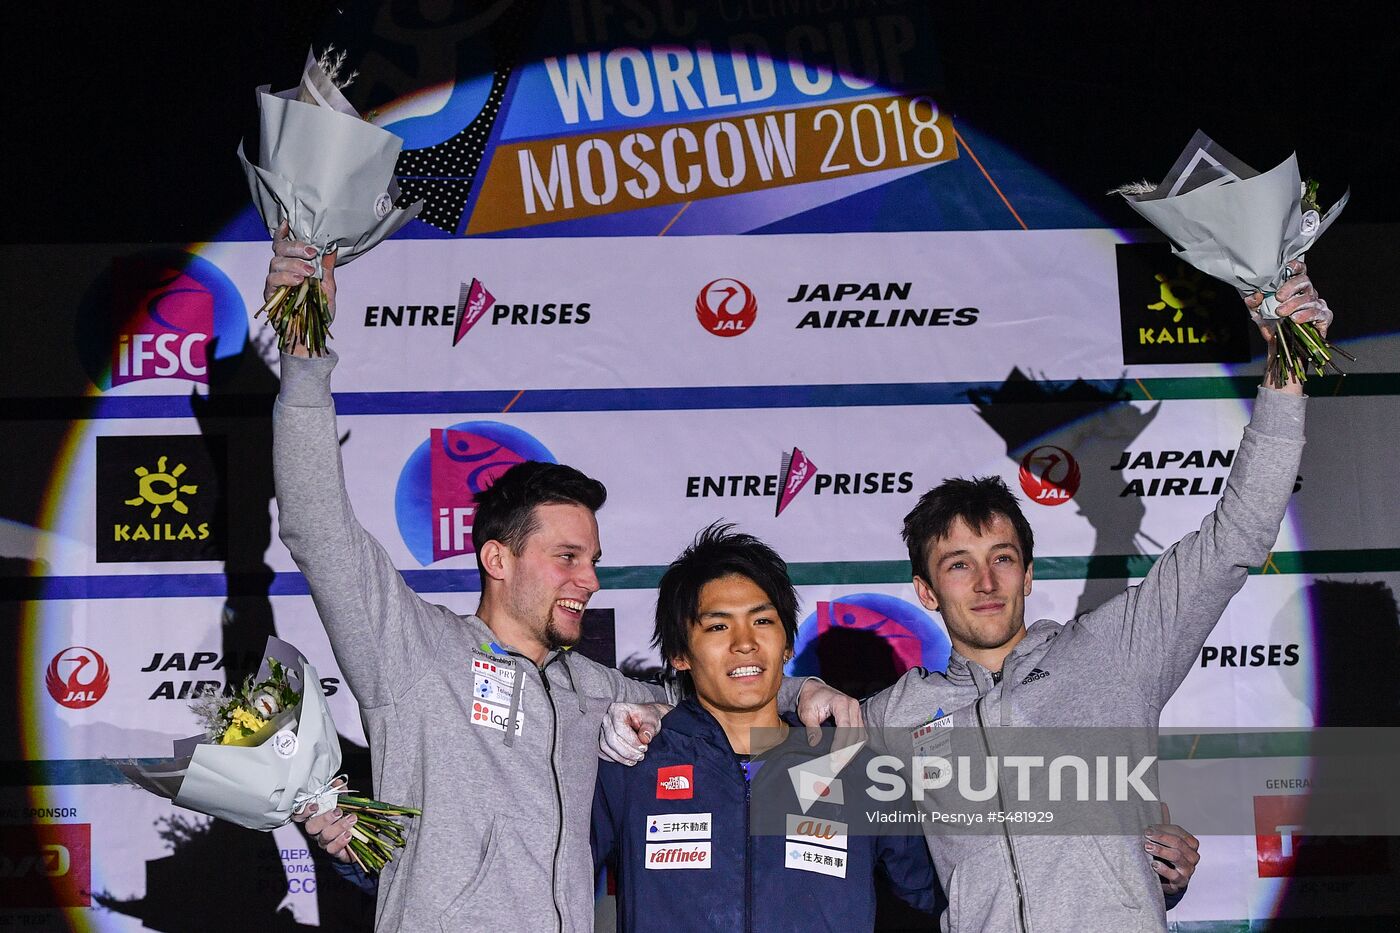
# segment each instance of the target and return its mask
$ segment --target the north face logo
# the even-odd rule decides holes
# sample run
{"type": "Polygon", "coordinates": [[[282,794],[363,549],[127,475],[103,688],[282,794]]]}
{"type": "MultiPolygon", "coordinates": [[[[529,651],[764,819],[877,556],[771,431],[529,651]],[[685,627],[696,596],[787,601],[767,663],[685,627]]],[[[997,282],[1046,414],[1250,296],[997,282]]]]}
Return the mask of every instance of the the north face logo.
{"type": "Polygon", "coordinates": [[[656,799],[693,799],[693,765],[680,765],[660,768],[657,775],[656,799]]]}
{"type": "Polygon", "coordinates": [[[1021,685],[1026,685],[1049,676],[1048,672],[1039,668],[1035,668],[1021,681],[1021,685]]]}

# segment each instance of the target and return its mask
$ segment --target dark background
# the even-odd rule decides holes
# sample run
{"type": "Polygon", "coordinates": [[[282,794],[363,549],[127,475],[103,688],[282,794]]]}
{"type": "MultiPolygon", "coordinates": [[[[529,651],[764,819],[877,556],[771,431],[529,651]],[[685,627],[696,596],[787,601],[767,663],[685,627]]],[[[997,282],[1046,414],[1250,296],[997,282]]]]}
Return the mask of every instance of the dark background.
{"type": "MultiPolygon", "coordinates": [[[[1383,4],[1337,3],[1095,2],[1004,4],[937,3],[934,12],[945,79],[944,108],[1004,140],[1119,226],[1142,224],[1104,190],[1132,178],[1163,173],[1195,129],[1202,128],[1249,164],[1269,168],[1296,148],[1303,174],[1323,180],[1325,204],[1349,185],[1354,194],[1341,223],[1385,222],[1400,219],[1400,197],[1393,170],[1400,158],[1395,112],[1399,48],[1383,4]]],[[[4,242],[176,242],[209,239],[249,201],[233,149],[254,118],[253,88],[293,86],[309,46],[322,47],[346,9],[366,0],[241,1],[234,3],[141,3],[6,4],[0,20],[5,42],[7,212],[4,242]]],[[[520,0],[539,6],[539,16],[561,15],[557,3],[520,0]]]]}

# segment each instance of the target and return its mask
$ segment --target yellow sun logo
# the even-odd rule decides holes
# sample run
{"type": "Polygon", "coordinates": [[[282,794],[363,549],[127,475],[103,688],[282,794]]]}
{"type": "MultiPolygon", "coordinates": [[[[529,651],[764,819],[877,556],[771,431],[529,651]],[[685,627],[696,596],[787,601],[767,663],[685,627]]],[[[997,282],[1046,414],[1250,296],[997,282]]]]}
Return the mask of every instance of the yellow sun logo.
{"type": "Polygon", "coordinates": [[[154,473],[145,467],[138,467],[133,471],[139,478],[138,489],[139,495],[125,501],[126,505],[138,507],[148,504],[153,506],[150,517],[157,518],[161,513],[163,506],[168,505],[180,514],[188,514],[189,509],[179,498],[181,494],[194,495],[199,490],[197,485],[181,485],[179,479],[188,468],[182,462],[167,472],[167,457],[162,456],[158,460],[154,473]]]}
{"type": "Polygon", "coordinates": [[[1201,317],[1209,317],[1207,305],[1215,299],[1215,292],[1208,279],[1200,272],[1181,267],[1176,276],[1171,278],[1159,273],[1154,276],[1159,285],[1159,301],[1146,306],[1149,310],[1158,311],[1171,310],[1173,323],[1180,323],[1184,312],[1191,312],[1201,317]]]}

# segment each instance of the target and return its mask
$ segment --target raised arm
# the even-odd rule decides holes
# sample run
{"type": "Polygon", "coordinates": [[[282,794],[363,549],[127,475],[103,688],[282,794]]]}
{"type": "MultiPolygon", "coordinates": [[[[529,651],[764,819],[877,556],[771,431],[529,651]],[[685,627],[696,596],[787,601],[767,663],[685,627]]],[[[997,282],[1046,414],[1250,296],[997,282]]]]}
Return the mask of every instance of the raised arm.
{"type": "MultiPolygon", "coordinates": [[[[281,538],[307,579],[319,616],[327,629],[337,660],[355,696],[364,707],[381,707],[403,692],[423,668],[422,659],[432,657],[439,638],[446,629],[445,609],[425,603],[409,589],[386,552],[358,522],[346,493],[335,414],[329,380],[338,357],[309,358],[303,345],[282,354],[281,385],[274,411],[273,463],[281,538]]],[[[303,259],[305,246],[278,236],[265,287],[268,295],[282,284],[299,284],[311,271],[311,264],[303,259]]],[[[334,278],[328,261],[325,266],[326,289],[333,302],[334,278]]]]}
{"type": "MultiPolygon", "coordinates": [[[[1152,690],[1157,706],[1164,705],[1192,667],[1199,651],[1230,600],[1245,583],[1250,568],[1263,565],[1273,547],[1294,486],[1304,442],[1304,395],[1296,379],[1277,385],[1272,365],[1266,382],[1258,391],[1251,422],[1246,428],[1222,498],[1198,530],[1187,535],[1159,557],[1142,582],[1077,621],[1101,639],[1142,685],[1152,690]]],[[[1324,335],[1333,315],[1317,295],[1301,263],[1293,263],[1295,274],[1279,291],[1280,315],[1313,322],[1324,335]]],[[[1258,318],[1259,296],[1251,294],[1245,300],[1268,343],[1271,362],[1278,349],[1273,324],[1258,318]]]]}

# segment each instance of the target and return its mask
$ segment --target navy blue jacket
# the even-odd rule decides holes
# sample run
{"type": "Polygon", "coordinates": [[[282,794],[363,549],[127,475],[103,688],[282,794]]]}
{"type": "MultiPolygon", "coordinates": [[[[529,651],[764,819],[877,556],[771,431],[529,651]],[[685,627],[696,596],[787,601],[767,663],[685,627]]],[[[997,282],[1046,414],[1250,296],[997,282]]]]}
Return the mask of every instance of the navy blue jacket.
{"type": "MultiPolygon", "coordinates": [[[[744,763],[733,751],[719,722],[691,698],[667,714],[642,763],[629,767],[601,761],[595,793],[591,836],[596,867],[616,858],[618,927],[620,931],[767,931],[873,930],[875,919],[877,867],[888,877],[896,894],[923,911],[935,909],[935,875],[923,836],[855,835],[830,839],[832,822],[858,823],[848,816],[867,805],[858,780],[847,780],[846,808],[818,800],[804,815],[787,773],[788,766],[828,753],[829,747],[807,748],[805,730],[793,728],[785,745],[764,754],[753,779],[762,789],[764,831],[776,824],[779,835],[749,835],[751,783],[744,763]],[[796,835],[787,835],[787,814],[794,815],[796,835]]],[[[864,774],[864,758],[858,757],[844,774],[864,774]]]]}

